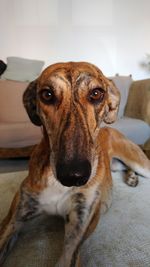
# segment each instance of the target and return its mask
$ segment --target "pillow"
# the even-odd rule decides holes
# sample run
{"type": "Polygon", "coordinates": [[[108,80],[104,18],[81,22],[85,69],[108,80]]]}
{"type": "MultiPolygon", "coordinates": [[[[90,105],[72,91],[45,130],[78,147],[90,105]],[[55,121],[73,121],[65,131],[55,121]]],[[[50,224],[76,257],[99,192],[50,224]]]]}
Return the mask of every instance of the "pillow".
{"type": "Polygon", "coordinates": [[[32,81],[37,78],[41,71],[44,64],[44,61],[34,60],[17,57],[8,57],[7,60],[7,68],[6,70],[1,77],[2,79],[7,80],[12,80],[29,82],[32,81]]]}
{"type": "Polygon", "coordinates": [[[116,76],[108,78],[113,81],[116,86],[119,90],[121,94],[121,98],[118,114],[118,118],[122,118],[124,115],[125,108],[127,101],[129,90],[131,83],[133,82],[132,75],[126,76],[121,76],[117,74],[116,75],[116,76]]]}
{"type": "Polygon", "coordinates": [[[29,83],[28,82],[24,82],[8,80],[0,80],[0,123],[6,123],[25,122],[29,122],[29,119],[22,102],[22,96],[29,83]]]}

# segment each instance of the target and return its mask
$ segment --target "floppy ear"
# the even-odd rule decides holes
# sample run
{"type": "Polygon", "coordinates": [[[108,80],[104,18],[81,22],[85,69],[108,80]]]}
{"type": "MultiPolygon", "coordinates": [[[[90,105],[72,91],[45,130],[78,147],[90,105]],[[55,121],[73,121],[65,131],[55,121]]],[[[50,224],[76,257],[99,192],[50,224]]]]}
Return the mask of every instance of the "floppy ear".
{"type": "Polygon", "coordinates": [[[29,117],[33,124],[38,125],[36,126],[41,126],[42,124],[42,123],[38,114],[37,113],[36,95],[37,87],[37,80],[36,80],[32,82],[31,82],[26,89],[23,95],[23,103],[29,117]]]}
{"type": "Polygon", "coordinates": [[[114,81],[109,80],[108,92],[108,96],[106,110],[106,114],[104,118],[104,122],[108,124],[112,123],[117,119],[117,115],[119,107],[120,101],[120,93],[119,91],[113,82],[114,81]]]}

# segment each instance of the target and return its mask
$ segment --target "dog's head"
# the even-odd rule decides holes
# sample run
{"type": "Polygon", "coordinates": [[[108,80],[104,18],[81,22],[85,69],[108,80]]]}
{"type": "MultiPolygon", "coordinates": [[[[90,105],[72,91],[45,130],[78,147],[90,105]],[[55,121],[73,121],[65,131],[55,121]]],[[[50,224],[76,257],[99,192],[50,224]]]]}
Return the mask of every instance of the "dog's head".
{"type": "Polygon", "coordinates": [[[38,79],[30,83],[24,94],[23,99],[24,105],[32,122],[38,126],[43,125],[47,132],[51,154],[50,158],[52,167],[56,177],[64,186],[80,186],[86,183],[90,177],[92,169],[91,169],[94,159],[94,154],[95,140],[99,130],[100,122],[112,123],[116,118],[120,100],[120,95],[117,89],[102,73],[97,67],[91,64],[83,62],[77,63],[70,62],[68,63],[60,63],[52,65],[45,69],[38,79]]]}

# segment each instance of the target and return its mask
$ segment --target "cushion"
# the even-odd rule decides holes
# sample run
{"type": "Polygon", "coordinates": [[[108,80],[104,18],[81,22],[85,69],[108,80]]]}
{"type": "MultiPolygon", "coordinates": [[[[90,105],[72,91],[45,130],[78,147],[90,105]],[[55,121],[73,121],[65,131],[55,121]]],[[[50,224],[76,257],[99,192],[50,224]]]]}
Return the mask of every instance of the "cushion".
{"type": "Polygon", "coordinates": [[[28,85],[28,82],[22,82],[6,80],[0,80],[0,121],[3,122],[20,122],[29,121],[29,120],[28,116],[25,110],[23,105],[22,98],[23,93],[28,85]]]}
{"type": "Polygon", "coordinates": [[[42,137],[42,135],[41,128],[34,125],[29,121],[30,122],[6,123],[0,123],[0,147],[3,148],[17,148],[24,147],[37,144],[38,143],[39,143],[42,137]]]}
{"type": "Polygon", "coordinates": [[[18,57],[7,57],[7,68],[6,70],[1,77],[3,79],[11,80],[24,81],[31,81],[37,78],[41,71],[44,64],[44,61],[35,60],[31,59],[27,59],[18,57]]]}
{"type": "MultiPolygon", "coordinates": [[[[123,118],[117,120],[117,121],[110,125],[109,126],[110,127],[114,128],[118,130],[135,143],[140,145],[145,143],[148,138],[149,138],[150,134],[150,127],[146,122],[142,121],[142,120],[125,117],[121,117],[123,118]]],[[[108,127],[108,125],[106,126],[108,127]]]]}
{"type": "Polygon", "coordinates": [[[134,81],[130,88],[128,99],[125,111],[125,116],[126,116],[143,120],[150,124],[150,79],[145,79],[143,80],[134,81]]]}
{"type": "Polygon", "coordinates": [[[116,86],[119,90],[121,94],[121,98],[119,110],[118,114],[118,118],[119,118],[123,117],[124,113],[127,100],[130,86],[133,80],[132,81],[132,77],[131,75],[127,76],[121,76],[117,74],[116,76],[108,78],[113,81],[116,86]]]}

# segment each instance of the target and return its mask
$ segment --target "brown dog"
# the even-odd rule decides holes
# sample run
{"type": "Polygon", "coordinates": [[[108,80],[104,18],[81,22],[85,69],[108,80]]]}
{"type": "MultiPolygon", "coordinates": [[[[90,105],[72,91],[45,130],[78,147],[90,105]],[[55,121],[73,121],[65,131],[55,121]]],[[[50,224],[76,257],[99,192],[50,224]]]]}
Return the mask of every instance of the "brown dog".
{"type": "MultiPolygon", "coordinates": [[[[119,103],[120,95],[117,89],[102,73],[98,68],[91,64],[82,62],[80,63],[71,63],[62,63],[49,66],[41,75],[38,79],[32,82],[25,91],[23,99],[25,107],[32,122],[43,127],[43,138],[32,154],[29,166],[29,175],[21,185],[19,190],[15,196],[8,214],[0,226],[0,263],[2,264],[7,254],[12,247],[23,224],[27,220],[45,211],[51,214],[58,214],[64,218],[65,226],[65,235],[63,252],[57,264],[57,267],[71,267],[80,266],[79,253],[79,248],[82,243],[96,227],[99,217],[100,211],[105,210],[111,205],[112,180],[110,166],[110,162],[113,157],[120,159],[122,161],[134,171],[146,177],[150,177],[150,162],[138,146],[125,138],[122,134],[115,130],[110,128],[99,128],[101,122],[111,123],[116,119],[119,103]]],[[[127,175],[126,182],[130,185],[136,185],[137,179],[133,171],[131,176],[127,175]]]]}

